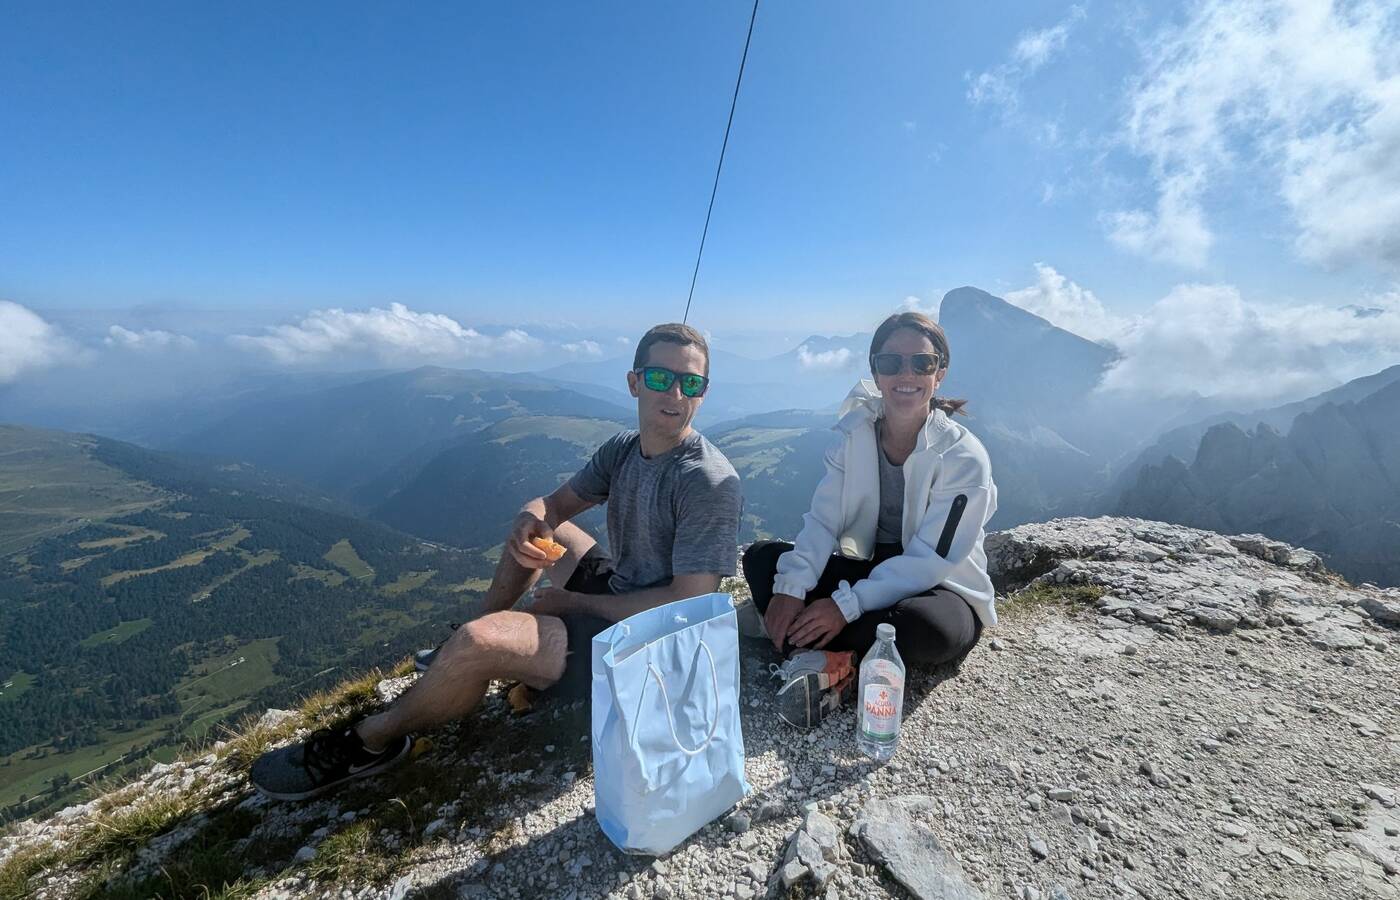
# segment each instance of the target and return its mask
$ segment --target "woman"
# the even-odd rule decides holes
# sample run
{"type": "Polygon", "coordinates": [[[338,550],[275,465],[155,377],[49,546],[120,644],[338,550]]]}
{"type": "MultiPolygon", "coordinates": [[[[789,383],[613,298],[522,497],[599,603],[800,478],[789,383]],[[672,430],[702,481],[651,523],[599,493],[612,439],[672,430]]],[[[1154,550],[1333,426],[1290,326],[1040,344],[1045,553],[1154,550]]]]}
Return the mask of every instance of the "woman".
{"type": "Polygon", "coordinates": [[[984,528],[997,507],[988,454],[975,436],[951,419],[966,403],[935,396],[951,359],[943,329],[922,313],[908,312],[891,316],[874,332],[869,363],[876,383],[861,381],[846,399],[836,429],[840,435],[825,456],[826,473],[817,488],[795,544],[777,541],[756,543],[744,554],[743,569],[767,632],[780,653],[791,647],[853,651],[863,655],[874,643],[877,624],[894,624],[899,650],[907,665],[932,666],[962,657],[975,645],[984,627],[996,623],[993,587],[985,569],[984,528]]]}

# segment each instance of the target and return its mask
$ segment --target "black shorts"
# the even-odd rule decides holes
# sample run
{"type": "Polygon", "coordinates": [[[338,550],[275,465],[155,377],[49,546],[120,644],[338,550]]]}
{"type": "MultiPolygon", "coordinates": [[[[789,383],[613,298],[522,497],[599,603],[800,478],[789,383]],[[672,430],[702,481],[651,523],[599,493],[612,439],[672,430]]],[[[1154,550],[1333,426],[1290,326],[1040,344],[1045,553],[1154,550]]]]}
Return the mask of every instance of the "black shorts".
{"type": "MultiPolygon", "coordinates": [[[[589,696],[591,687],[591,649],[593,637],[615,623],[601,617],[584,614],[569,614],[560,617],[565,625],[567,633],[567,651],[565,667],[560,679],[541,693],[547,696],[556,697],[570,701],[585,699],[589,696]]],[[[585,553],[571,577],[564,586],[564,590],[593,595],[616,595],[609,584],[612,576],[612,560],[596,543],[585,553]]]]}

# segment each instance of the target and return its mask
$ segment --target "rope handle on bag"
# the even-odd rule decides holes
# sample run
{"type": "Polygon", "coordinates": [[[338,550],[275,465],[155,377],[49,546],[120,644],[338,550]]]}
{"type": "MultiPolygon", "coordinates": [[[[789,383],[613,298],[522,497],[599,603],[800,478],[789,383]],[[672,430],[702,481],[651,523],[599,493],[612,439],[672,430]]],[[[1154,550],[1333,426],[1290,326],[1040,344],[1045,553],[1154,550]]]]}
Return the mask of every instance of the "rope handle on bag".
{"type": "MultiPolygon", "coordinates": [[[[709,662],[712,675],[712,686],[715,705],[715,715],[710,731],[705,740],[700,746],[693,749],[688,748],[682,744],[677,733],[668,693],[663,679],[660,673],[652,663],[648,661],[648,670],[651,677],[655,679],[661,691],[671,735],[677,749],[688,756],[694,756],[704,751],[713,741],[720,722],[720,717],[717,667],[712,653],[703,639],[698,645],[704,651],[709,662]]],[[[636,729],[640,722],[639,717],[634,724],[633,735],[634,741],[636,729]]],[[[642,692],[644,697],[645,684],[642,692]]]]}

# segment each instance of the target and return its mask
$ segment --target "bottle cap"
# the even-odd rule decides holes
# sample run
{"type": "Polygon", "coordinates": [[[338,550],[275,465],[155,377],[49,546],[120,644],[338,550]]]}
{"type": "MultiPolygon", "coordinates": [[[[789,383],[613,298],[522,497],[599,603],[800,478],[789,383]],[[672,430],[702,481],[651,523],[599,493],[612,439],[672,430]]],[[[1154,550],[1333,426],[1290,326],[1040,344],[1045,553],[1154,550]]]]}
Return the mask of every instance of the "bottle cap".
{"type": "Polygon", "coordinates": [[[877,639],[894,641],[896,633],[895,628],[892,624],[886,623],[878,624],[876,633],[877,639]]]}

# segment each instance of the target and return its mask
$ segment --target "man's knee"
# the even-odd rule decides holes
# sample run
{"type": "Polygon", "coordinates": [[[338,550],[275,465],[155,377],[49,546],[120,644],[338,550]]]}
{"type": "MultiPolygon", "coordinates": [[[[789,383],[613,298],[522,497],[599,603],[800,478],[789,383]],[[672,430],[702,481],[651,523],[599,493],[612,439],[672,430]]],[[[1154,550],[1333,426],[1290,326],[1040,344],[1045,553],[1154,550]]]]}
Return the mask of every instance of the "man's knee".
{"type": "Polygon", "coordinates": [[[455,630],[439,653],[440,657],[458,664],[483,663],[499,655],[512,643],[513,631],[517,626],[510,616],[500,613],[491,613],[466,623],[455,630]]]}
{"type": "Polygon", "coordinates": [[[524,613],[508,611],[488,614],[465,624],[456,630],[439,655],[446,663],[477,677],[519,677],[524,672],[533,673],[536,669],[552,670],[567,651],[567,631],[561,619],[548,616],[538,617],[524,613]]]}

